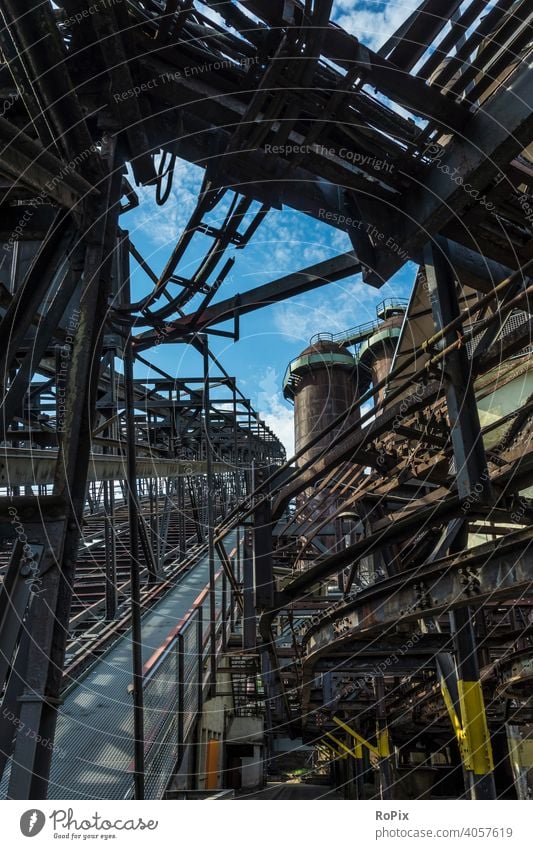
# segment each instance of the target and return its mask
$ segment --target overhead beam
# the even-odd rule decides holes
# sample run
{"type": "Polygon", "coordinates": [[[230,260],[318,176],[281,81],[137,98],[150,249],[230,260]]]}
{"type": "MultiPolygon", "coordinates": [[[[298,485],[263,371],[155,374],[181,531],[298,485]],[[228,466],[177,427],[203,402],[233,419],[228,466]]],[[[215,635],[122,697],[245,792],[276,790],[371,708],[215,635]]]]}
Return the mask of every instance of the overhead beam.
{"type": "MultiPolygon", "coordinates": [[[[453,131],[461,128],[467,118],[467,112],[464,106],[448,100],[437,92],[430,95],[424,80],[406,72],[392,61],[361,44],[357,38],[330,22],[323,40],[322,53],[345,69],[353,70],[357,66],[367,81],[374,85],[384,94],[416,114],[437,122],[453,131]]],[[[246,5],[255,14],[269,23],[276,19],[279,25],[287,26],[290,22],[286,15],[286,10],[290,8],[295,21],[304,22],[304,6],[297,0],[292,0],[290,5],[278,0],[251,0],[246,5]]]]}
{"type": "Polygon", "coordinates": [[[318,264],[287,275],[272,282],[212,305],[199,314],[195,312],[166,325],[164,332],[149,331],[138,336],[135,343],[136,350],[143,350],[154,345],[154,340],[171,342],[193,331],[198,332],[206,328],[304,293],[325,285],[361,272],[361,266],[353,253],[349,252],[337,256],[318,264]]]}
{"type": "Polygon", "coordinates": [[[377,53],[386,57],[400,68],[410,70],[424,54],[431,43],[451,18],[461,4],[461,0],[424,0],[419,6],[389,39],[377,53]]]}
{"type": "MultiPolygon", "coordinates": [[[[432,167],[417,186],[413,185],[404,201],[403,216],[397,218],[400,229],[395,240],[410,257],[416,255],[432,235],[441,232],[452,219],[460,224],[466,208],[476,203],[476,197],[482,197],[499,174],[505,170],[511,160],[530,143],[533,132],[533,64],[530,58],[522,63],[506,85],[501,87],[471,118],[465,127],[463,136],[450,142],[441,157],[435,150],[432,167]],[[473,198],[473,192],[479,193],[473,198]]],[[[380,252],[367,282],[388,280],[406,261],[393,253],[380,252]]]]}
{"type": "MultiPolygon", "coordinates": [[[[0,486],[23,486],[31,481],[33,485],[53,483],[54,473],[58,455],[57,450],[43,449],[15,449],[3,448],[0,463],[0,486]]],[[[138,456],[137,461],[137,473],[139,478],[162,478],[184,476],[195,476],[207,474],[206,462],[194,460],[189,461],[138,456]]],[[[116,480],[125,480],[126,474],[125,457],[100,454],[91,454],[89,462],[88,481],[116,480]]],[[[218,473],[231,471],[233,466],[222,462],[215,462],[214,471],[218,473]]]]}
{"type": "Polygon", "coordinates": [[[492,542],[482,545],[470,552],[448,557],[426,568],[424,572],[424,591],[420,583],[420,567],[401,575],[401,586],[396,586],[396,579],[390,579],[362,591],[356,600],[336,610],[333,617],[311,628],[306,643],[309,655],[313,655],[313,664],[321,654],[338,648],[342,643],[377,632],[384,634],[387,627],[397,627],[398,623],[416,622],[422,617],[436,616],[451,610],[508,598],[515,598],[531,591],[533,576],[533,550],[531,546],[531,529],[509,535],[496,544],[492,542]],[[342,619],[342,633],[335,625],[342,619]]]}
{"type": "Polygon", "coordinates": [[[35,210],[49,197],[61,206],[70,209],[79,204],[81,198],[89,194],[99,194],[96,189],[73,169],[73,161],[66,164],[59,159],[4,118],[0,118],[0,170],[13,179],[13,187],[9,190],[9,194],[15,196],[18,188],[23,187],[35,192],[34,203],[29,204],[35,210]]]}

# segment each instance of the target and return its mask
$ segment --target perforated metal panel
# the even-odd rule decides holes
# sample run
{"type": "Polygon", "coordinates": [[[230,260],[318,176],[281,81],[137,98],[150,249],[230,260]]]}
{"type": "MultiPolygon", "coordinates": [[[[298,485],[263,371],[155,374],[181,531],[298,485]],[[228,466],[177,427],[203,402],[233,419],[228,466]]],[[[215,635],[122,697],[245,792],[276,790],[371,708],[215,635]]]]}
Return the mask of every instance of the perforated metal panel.
{"type": "MultiPolygon", "coordinates": [[[[514,310],[504,319],[501,328],[496,337],[496,341],[514,332],[526,323],[531,322],[530,314],[522,310],[514,310]]],[[[471,358],[474,350],[484,334],[485,329],[476,334],[476,325],[472,325],[472,336],[467,340],[466,349],[468,357],[471,358]]],[[[533,344],[529,344],[524,350],[520,352],[520,355],[533,351],[533,344]]]]}
{"type": "Polygon", "coordinates": [[[146,751],[145,756],[145,798],[160,798],[178,757],[179,737],[179,662],[178,639],[176,638],[171,645],[169,650],[158,665],[144,688],[145,728],[146,751]]]}
{"type": "Polygon", "coordinates": [[[199,685],[198,676],[199,663],[198,652],[198,614],[195,614],[189,621],[183,630],[184,674],[183,720],[184,732],[184,739],[186,739],[194,723],[198,710],[198,689],[199,685]]]}

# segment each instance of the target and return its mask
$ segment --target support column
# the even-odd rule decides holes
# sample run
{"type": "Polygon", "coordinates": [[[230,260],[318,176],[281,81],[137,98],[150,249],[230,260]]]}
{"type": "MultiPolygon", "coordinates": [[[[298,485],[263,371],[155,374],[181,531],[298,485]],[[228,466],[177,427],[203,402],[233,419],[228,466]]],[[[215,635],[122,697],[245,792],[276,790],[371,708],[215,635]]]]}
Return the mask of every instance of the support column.
{"type": "Polygon", "coordinates": [[[186,555],[186,527],[185,504],[185,487],[183,477],[178,477],[176,483],[176,492],[178,516],[178,535],[179,557],[180,561],[184,559],[186,555]]]}
{"type": "Polygon", "coordinates": [[[203,398],[205,445],[207,477],[206,509],[209,574],[210,644],[210,687],[212,697],[216,695],[216,674],[217,670],[216,653],[216,607],[215,584],[215,553],[214,528],[216,519],[214,505],[215,500],[210,418],[209,364],[209,351],[207,334],[202,337],[203,347],[203,367],[204,371],[203,398]]]}
{"type": "MultiPolygon", "coordinates": [[[[263,492],[257,499],[254,515],[254,564],[255,604],[257,609],[272,609],[274,605],[274,584],[272,554],[272,523],[269,497],[263,492]]],[[[268,467],[254,470],[253,487],[255,490],[269,475],[268,467]]]]}
{"type": "MultiPolygon", "coordinates": [[[[104,523],[106,570],[106,619],[111,621],[115,618],[118,604],[117,581],[117,565],[115,527],[115,480],[103,481],[104,523]]],[[[117,412],[116,402],[115,367],[114,361],[116,353],[115,349],[109,349],[108,354],[109,363],[110,401],[110,407],[103,411],[104,416],[110,420],[116,416],[117,412]]],[[[116,438],[117,427],[115,421],[104,429],[104,435],[111,439],[116,438]]],[[[111,453],[115,450],[104,446],[103,454],[111,453]]]]}
{"type": "Polygon", "coordinates": [[[117,595],[117,569],[114,516],[114,481],[103,481],[103,487],[104,509],[105,514],[104,523],[105,553],[106,561],[105,565],[106,573],[105,598],[105,615],[107,620],[113,620],[116,615],[118,598],[117,595]]]}
{"type": "MultiPolygon", "coordinates": [[[[241,487],[239,457],[239,440],[237,410],[236,380],[233,380],[232,389],[233,417],[233,444],[234,466],[234,504],[230,505],[230,510],[241,501],[241,487]]],[[[237,576],[237,581],[240,581],[241,565],[241,559],[243,555],[241,551],[241,527],[237,524],[236,531],[236,546],[235,573],[237,576]]],[[[243,575],[243,584],[245,579],[243,575]]],[[[246,617],[246,613],[242,614],[246,617]]]]}
{"type": "MultiPolygon", "coordinates": [[[[463,329],[460,327],[445,336],[444,344],[447,348],[456,342],[456,347],[448,352],[444,364],[444,376],[448,411],[455,464],[455,472],[459,496],[463,501],[474,494],[478,501],[489,501],[491,491],[471,371],[471,366],[463,341],[463,329]]],[[[424,251],[425,268],[434,322],[438,331],[460,316],[460,311],[456,288],[456,281],[449,255],[446,239],[438,237],[432,243],[428,243],[424,251]]]]}
{"type": "Polygon", "coordinates": [[[517,797],[520,801],[529,799],[528,792],[528,782],[527,778],[528,772],[528,767],[524,765],[521,756],[523,740],[520,727],[506,723],[506,731],[509,756],[517,797]]]}
{"type": "Polygon", "coordinates": [[[388,800],[393,798],[392,789],[392,771],[390,745],[388,728],[386,719],[384,678],[379,676],[374,679],[374,685],[376,700],[376,722],[377,746],[379,757],[379,765],[380,795],[382,800],[388,800]]]}
{"type": "Polygon", "coordinates": [[[492,750],[479,671],[475,638],[470,610],[466,608],[460,608],[450,613],[450,618],[454,639],[457,669],[459,702],[461,715],[462,733],[467,774],[470,784],[471,799],[496,799],[492,750]]]}
{"type": "Polygon", "coordinates": [[[144,799],[144,711],[141,604],[140,594],[139,541],[139,516],[137,486],[135,432],[133,386],[133,360],[131,335],[126,342],[124,357],[124,376],[126,400],[127,444],[127,481],[130,542],[130,595],[132,630],[133,711],[134,751],[134,785],[135,799],[144,799]]]}
{"type": "MultiPolygon", "coordinates": [[[[457,695],[461,720],[456,715],[451,702],[448,708],[455,720],[456,730],[472,798],[495,798],[492,753],[479,674],[476,644],[470,611],[466,608],[450,613],[455,646],[457,673],[457,695]]],[[[444,363],[444,376],[454,458],[457,490],[462,501],[474,496],[477,502],[490,502],[491,489],[471,371],[471,366],[463,341],[463,329],[460,327],[445,336],[444,345],[449,348],[444,363]]],[[[435,326],[440,330],[460,315],[455,276],[446,239],[438,236],[433,243],[428,243],[424,251],[425,268],[435,326]]],[[[459,538],[455,540],[450,550],[460,551],[468,547],[468,531],[466,523],[459,538]]]]}
{"type": "Polygon", "coordinates": [[[256,621],[254,597],[254,578],[253,555],[253,531],[248,526],[244,533],[243,576],[243,647],[244,651],[256,649],[256,621]]]}
{"type": "Polygon", "coordinates": [[[359,742],[355,742],[354,747],[354,753],[355,757],[354,766],[355,789],[356,799],[360,800],[364,800],[364,771],[363,748],[362,744],[359,742]]]}
{"type": "MultiPolygon", "coordinates": [[[[85,499],[90,448],[105,320],[108,310],[110,267],[115,241],[122,180],[122,165],[117,163],[112,149],[108,159],[108,179],[101,184],[101,194],[94,207],[85,209],[92,224],[85,232],[83,240],[86,248],[78,328],[74,340],[67,381],[65,421],[65,431],[60,443],[54,483],[54,494],[68,498],[68,514],[55,538],[48,537],[50,561],[42,575],[41,593],[35,598],[25,624],[33,639],[28,654],[25,690],[21,697],[20,719],[23,727],[32,731],[34,736],[17,734],[8,794],[13,799],[46,799],[52,751],[37,741],[45,738],[53,744],[62,679],[76,561],[85,499]]],[[[91,174],[93,162],[87,161],[87,171],[91,174]]]]}

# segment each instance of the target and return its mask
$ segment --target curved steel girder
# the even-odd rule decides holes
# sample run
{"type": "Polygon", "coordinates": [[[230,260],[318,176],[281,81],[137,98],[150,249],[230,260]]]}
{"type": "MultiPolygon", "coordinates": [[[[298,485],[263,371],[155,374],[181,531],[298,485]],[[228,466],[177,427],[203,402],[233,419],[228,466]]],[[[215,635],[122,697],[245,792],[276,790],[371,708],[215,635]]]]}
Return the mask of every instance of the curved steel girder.
{"type": "Polygon", "coordinates": [[[450,634],[422,634],[415,636],[404,633],[394,633],[383,639],[355,640],[342,645],[338,652],[322,655],[311,670],[308,664],[304,664],[304,674],[303,687],[309,697],[311,689],[324,687],[324,708],[335,712],[346,707],[353,710],[363,703],[368,701],[368,693],[365,689],[376,675],[389,674],[402,677],[406,675],[415,679],[424,673],[435,669],[435,658],[437,654],[449,648],[450,634]],[[331,683],[328,683],[329,697],[323,684],[322,673],[331,676],[331,683]],[[335,676],[344,676],[347,680],[343,685],[335,681],[335,676]]]}
{"type": "Polygon", "coordinates": [[[452,609],[465,606],[478,607],[489,601],[515,597],[533,593],[533,529],[529,528],[509,535],[498,544],[491,542],[473,549],[470,553],[442,559],[423,572],[420,568],[383,581],[361,592],[356,599],[337,609],[333,614],[311,628],[304,640],[308,653],[305,663],[313,666],[320,657],[339,648],[345,643],[360,636],[366,638],[376,632],[386,634],[388,629],[396,629],[398,625],[417,621],[422,617],[438,616],[452,609]]]}
{"type": "Polygon", "coordinates": [[[490,511],[493,518],[497,516],[497,511],[505,506],[502,500],[530,485],[533,474],[533,453],[523,453],[521,449],[507,451],[500,459],[507,463],[496,472],[491,474],[491,481],[495,494],[495,500],[490,505],[472,502],[466,512],[462,512],[462,502],[457,491],[450,491],[444,487],[438,487],[425,496],[412,502],[403,510],[387,515],[373,524],[371,534],[316,564],[290,582],[279,595],[277,602],[278,609],[306,592],[313,586],[361,557],[379,550],[390,542],[405,539],[428,522],[445,521],[462,514],[468,517],[490,511]]]}
{"type": "Polygon", "coordinates": [[[510,656],[499,661],[497,665],[497,675],[499,680],[496,690],[496,694],[510,698],[522,698],[526,697],[530,702],[533,701],[533,646],[518,653],[515,652],[510,656]]]}

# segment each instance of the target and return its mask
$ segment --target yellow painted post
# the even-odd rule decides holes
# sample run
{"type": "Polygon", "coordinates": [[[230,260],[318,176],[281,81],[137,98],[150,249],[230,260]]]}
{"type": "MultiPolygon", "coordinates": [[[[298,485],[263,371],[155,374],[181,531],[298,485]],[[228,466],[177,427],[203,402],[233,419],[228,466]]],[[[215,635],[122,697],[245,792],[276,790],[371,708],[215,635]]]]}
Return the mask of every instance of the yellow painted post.
{"type": "Polygon", "coordinates": [[[213,739],[207,740],[206,755],[206,772],[205,789],[210,790],[219,789],[218,783],[219,763],[219,750],[220,746],[219,741],[213,739]]]}
{"type": "Polygon", "coordinates": [[[463,721],[465,741],[469,756],[469,767],[475,775],[483,776],[492,773],[494,768],[492,750],[483,697],[480,681],[470,681],[458,680],[459,699],[463,721]]]}
{"type": "Polygon", "coordinates": [[[457,681],[459,706],[461,717],[462,735],[464,742],[464,761],[470,783],[471,797],[475,799],[497,799],[494,777],[494,769],[491,740],[487,720],[477,657],[476,644],[471,614],[468,608],[460,608],[450,613],[457,666],[457,681]]]}

